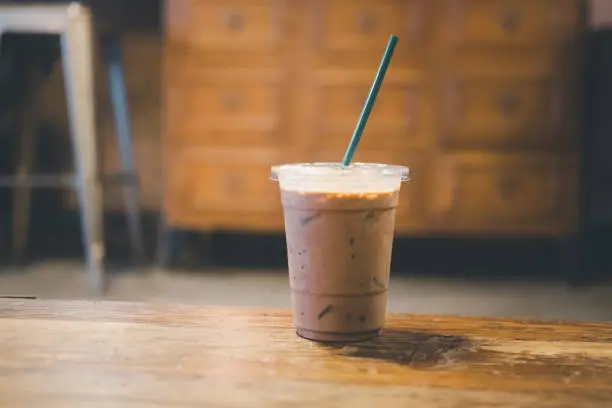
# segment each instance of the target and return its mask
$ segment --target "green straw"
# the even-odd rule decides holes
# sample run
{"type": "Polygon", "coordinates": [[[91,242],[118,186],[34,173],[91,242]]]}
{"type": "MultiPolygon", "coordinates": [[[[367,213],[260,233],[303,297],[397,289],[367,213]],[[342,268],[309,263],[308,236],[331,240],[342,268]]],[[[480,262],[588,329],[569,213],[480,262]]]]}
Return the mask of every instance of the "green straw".
{"type": "Polygon", "coordinates": [[[398,36],[391,35],[373,83],[367,97],[362,111],[342,162],[342,166],[348,166],[352,159],[361,137],[374,104],[377,95],[379,91],[393,53],[395,47],[398,40],[398,36]]]}

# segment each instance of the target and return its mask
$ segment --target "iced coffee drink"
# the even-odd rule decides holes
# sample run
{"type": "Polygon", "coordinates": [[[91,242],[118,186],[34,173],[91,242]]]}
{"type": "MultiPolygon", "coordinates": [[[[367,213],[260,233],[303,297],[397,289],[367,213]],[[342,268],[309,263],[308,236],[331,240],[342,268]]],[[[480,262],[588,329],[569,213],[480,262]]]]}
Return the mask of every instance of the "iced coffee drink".
{"type": "Polygon", "coordinates": [[[384,326],[396,206],[401,182],[407,179],[408,168],[398,166],[356,163],[347,167],[332,163],[281,165],[273,169],[273,178],[279,181],[284,214],[294,319],[298,335],[312,340],[345,342],[366,340],[376,336],[384,326]]]}

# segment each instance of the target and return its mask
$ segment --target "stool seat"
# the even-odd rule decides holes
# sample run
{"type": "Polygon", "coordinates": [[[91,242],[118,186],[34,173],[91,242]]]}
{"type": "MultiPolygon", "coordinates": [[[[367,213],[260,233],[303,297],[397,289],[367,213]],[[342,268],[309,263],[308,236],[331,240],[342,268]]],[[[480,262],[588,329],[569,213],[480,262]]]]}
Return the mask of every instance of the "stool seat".
{"type": "Polygon", "coordinates": [[[71,18],[78,18],[83,11],[83,7],[78,3],[73,3],[66,5],[51,4],[47,5],[4,5],[0,4],[0,32],[4,32],[38,34],[59,34],[65,31],[71,18]]]}
{"type": "MultiPolygon", "coordinates": [[[[65,12],[66,6],[69,2],[65,0],[13,0],[7,4],[0,4],[1,7],[7,12],[6,17],[7,19],[15,17],[21,20],[29,19],[28,24],[36,19],[40,19],[36,25],[41,29],[40,33],[56,33],[59,31],[53,31],[56,27],[57,22],[65,12]],[[48,15],[54,22],[45,21],[48,15]],[[24,7],[32,8],[25,12],[22,11],[24,7]],[[57,21],[52,13],[59,15],[57,21]]],[[[124,15],[125,5],[127,0],[73,0],[70,4],[85,6],[90,10],[95,19],[94,26],[98,34],[104,37],[109,36],[118,36],[123,29],[124,23],[124,15]]],[[[23,32],[34,33],[28,30],[23,32]]]]}

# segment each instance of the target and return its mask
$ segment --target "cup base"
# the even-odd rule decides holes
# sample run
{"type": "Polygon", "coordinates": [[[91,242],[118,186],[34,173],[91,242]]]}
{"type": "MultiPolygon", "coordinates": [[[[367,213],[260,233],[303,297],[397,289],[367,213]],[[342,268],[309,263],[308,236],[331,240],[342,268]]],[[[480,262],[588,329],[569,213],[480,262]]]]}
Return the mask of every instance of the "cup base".
{"type": "Polygon", "coordinates": [[[312,341],[326,343],[346,343],[361,342],[376,339],[382,331],[382,328],[367,331],[350,333],[330,332],[322,332],[309,330],[301,328],[296,328],[296,334],[300,337],[312,341]]]}

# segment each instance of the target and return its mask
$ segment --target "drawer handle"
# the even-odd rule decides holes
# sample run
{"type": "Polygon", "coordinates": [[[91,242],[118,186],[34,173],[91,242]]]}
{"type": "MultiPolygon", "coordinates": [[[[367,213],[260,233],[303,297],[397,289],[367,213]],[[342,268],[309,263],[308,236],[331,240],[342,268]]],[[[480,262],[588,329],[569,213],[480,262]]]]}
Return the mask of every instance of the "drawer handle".
{"type": "Polygon", "coordinates": [[[235,12],[230,12],[227,17],[226,20],[226,25],[229,30],[241,30],[244,26],[244,18],[242,14],[243,13],[235,12]]]}
{"type": "Polygon", "coordinates": [[[241,95],[234,93],[232,94],[226,95],[223,99],[223,103],[227,109],[228,111],[233,112],[233,113],[238,111],[242,108],[243,102],[241,95]]]}
{"type": "Polygon", "coordinates": [[[505,92],[498,96],[497,101],[498,110],[505,116],[511,116],[515,114],[518,109],[520,105],[520,101],[517,95],[509,92],[505,92]]]}
{"type": "Polygon", "coordinates": [[[497,182],[498,186],[499,194],[502,200],[506,200],[510,199],[515,196],[518,189],[518,184],[516,181],[506,177],[502,178],[499,178],[497,182]]]}
{"type": "Polygon", "coordinates": [[[522,16],[520,12],[516,10],[505,10],[500,14],[499,18],[500,18],[499,22],[501,29],[507,33],[512,33],[516,31],[520,25],[522,20],[522,16]]]}
{"type": "Polygon", "coordinates": [[[370,13],[361,13],[358,18],[358,26],[360,31],[365,34],[371,33],[375,29],[377,25],[376,17],[370,13]]]}

